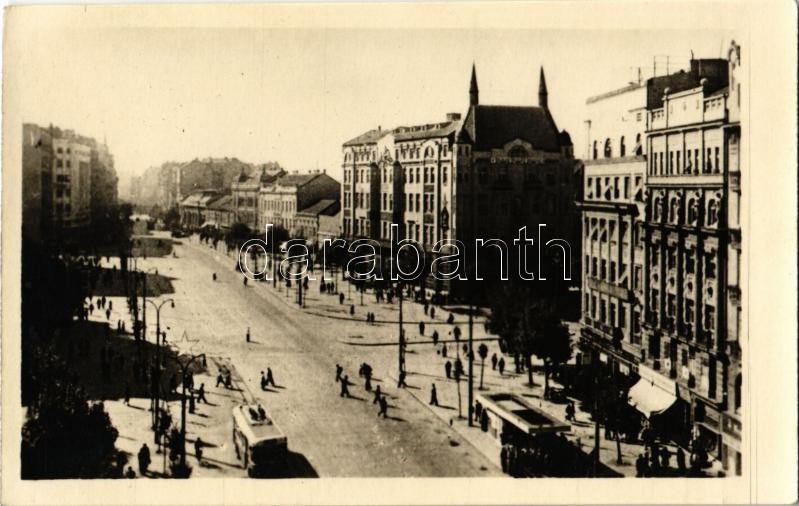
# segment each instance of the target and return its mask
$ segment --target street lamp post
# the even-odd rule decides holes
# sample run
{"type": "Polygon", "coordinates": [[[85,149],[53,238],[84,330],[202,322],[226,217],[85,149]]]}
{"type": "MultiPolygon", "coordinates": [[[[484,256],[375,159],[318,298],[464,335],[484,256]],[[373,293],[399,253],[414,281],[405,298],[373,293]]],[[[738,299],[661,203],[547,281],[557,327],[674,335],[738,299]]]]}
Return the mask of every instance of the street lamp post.
{"type": "Polygon", "coordinates": [[[181,372],[182,389],[181,402],[181,425],[180,458],[180,466],[181,470],[185,470],[186,462],[186,452],[185,448],[186,430],[186,375],[193,362],[199,358],[205,359],[205,354],[194,355],[190,353],[191,343],[185,333],[181,342],[175,344],[179,347],[175,356],[169,355],[177,364],[181,372]],[[184,363],[180,359],[181,352],[189,357],[189,360],[184,363]],[[190,345],[185,349],[183,345],[190,345]]]}
{"type": "Polygon", "coordinates": [[[155,442],[158,446],[158,451],[160,451],[161,445],[161,439],[159,436],[159,430],[158,426],[159,418],[160,390],[161,383],[160,380],[161,365],[160,350],[161,344],[160,311],[167,302],[171,303],[171,307],[175,308],[174,300],[170,298],[158,304],[151,300],[149,301],[156,310],[157,327],[156,340],[156,368],[155,366],[156,375],[153,381],[155,387],[152,392],[154,409],[154,421],[153,426],[155,442]]]}

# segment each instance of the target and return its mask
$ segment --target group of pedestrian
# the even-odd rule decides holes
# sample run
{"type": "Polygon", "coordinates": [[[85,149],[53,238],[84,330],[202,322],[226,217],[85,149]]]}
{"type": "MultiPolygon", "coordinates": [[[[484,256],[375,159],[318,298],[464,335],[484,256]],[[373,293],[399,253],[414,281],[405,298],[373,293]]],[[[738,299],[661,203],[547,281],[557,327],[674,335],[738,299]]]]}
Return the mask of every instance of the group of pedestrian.
{"type": "MultiPolygon", "coordinates": [[[[635,464],[637,477],[653,477],[666,475],[670,475],[671,459],[672,454],[666,446],[655,444],[648,448],[636,458],[635,464]]],[[[685,473],[686,469],[686,456],[684,450],[679,446],[675,453],[677,469],[681,475],[685,473]]]]}
{"type": "Polygon", "coordinates": [[[374,324],[376,323],[375,314],[372,312],[367,312],[366,316],[366,320],[368,324],[374,324]]]}
{"type": "Polygon", "coordinates": [[[335,291],[333,282],[321,282],[320,285],[320,294],[324,294],[327,293],[333,295],[335,295],[335,291]]]}
{"type": "Polygon", "coordinates": [[[220,368],[216,380],[216,387],[222,385],[226,388],[229,389],[233,388],[232,381],[232,375],[229,370],[224,368],[220,368]]]}
{"type": "Polygon", "coordinates": [[[267,367],[266,374],[261,370],[261,375],[260,384],[262,390],[266,390],[269,385],[275,387],[277,386],[274,379],[273,374],[271,367],[267,367]]]}
{"type": "MultiPolygon", "coordinates": [[[[344,369],[340,364],[336,364],[336,372],[335,381],[340,384],[340,397],[345,397],[350,398],[349,386],[350,384],[348,375],[344,374],[344,369]]],[[[377,416],[387,418],[388,405],[387,396],[381,390],[378,384],[374,390],[373,404],[378,404],[379,410],[377,416]]],[[[364,362],[360,365],[358,374],[365,379],[365,391],[372,391],[371,381],[372,377],[372,368],[369,364],[364,362]]]]}

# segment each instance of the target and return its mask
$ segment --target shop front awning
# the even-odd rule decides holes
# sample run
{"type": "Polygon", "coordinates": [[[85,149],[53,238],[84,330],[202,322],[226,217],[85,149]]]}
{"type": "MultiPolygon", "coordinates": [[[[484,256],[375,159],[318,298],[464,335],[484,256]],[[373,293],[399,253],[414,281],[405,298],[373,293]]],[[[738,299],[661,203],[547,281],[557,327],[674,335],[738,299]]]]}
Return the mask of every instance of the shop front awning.
{"type": "Polygon", "coordinates": [[[677,399],[676,395],[665,390],[648,379],[642,378],[629,390],[629,404],[648,417],[661,413],[665,411],[675,403],[677,399]]]}

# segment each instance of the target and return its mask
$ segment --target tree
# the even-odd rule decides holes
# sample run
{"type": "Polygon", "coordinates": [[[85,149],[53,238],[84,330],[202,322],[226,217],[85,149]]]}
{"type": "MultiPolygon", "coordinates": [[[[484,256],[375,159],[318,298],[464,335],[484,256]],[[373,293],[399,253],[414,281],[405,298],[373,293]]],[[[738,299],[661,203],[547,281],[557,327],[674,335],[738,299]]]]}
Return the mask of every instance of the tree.
{"type": "Polygon", "coordinates": [[[571,356],[571,343],[568,331],[559,318],[554,299],[540,293],[536,293],[527,284],[511,282],[500,288],[492,297],[491,316],[488,323],[488,329],[499,336],[503,351],[520,355],[524,358],[528,374],[528,385],[533,385],[531,356],[535,355],[544,362],[545,387],[544,392],[546,398],[549,394],[549,376],[554,366],[566,362],[571,356]]]}
{"type": "Polygon", "coordinates": [[[27,411],[27,418],[22,428],[21,477],[26,479],[102,478],[115,476],[121,469],[117,468],[118,452],[114,445],[119,433],[111,423],[102,403],[89,403],[87,397],[63,362],[49,349],[43,349],[27,350],[34,354],[37,367],[29,373],[36,393],[27,411]]]}
{"type": "Polygon", "coordinates": [[[479,389],[482,390],[483,388],[484,364],[486,358],[488,354],[488,348],[485,343],[481,343],[478,348],[478,353],[481,359],[481,371],[480,384],[479,389]]]}

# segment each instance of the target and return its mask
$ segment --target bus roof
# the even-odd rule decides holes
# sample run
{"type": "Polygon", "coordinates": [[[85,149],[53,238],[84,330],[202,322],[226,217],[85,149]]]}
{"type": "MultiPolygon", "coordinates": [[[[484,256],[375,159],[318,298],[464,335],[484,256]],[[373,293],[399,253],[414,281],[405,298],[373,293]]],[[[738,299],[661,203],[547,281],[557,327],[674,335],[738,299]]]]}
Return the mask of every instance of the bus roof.
{"type": "Polygon", "coordinates": [[[256,414],[258,411],[259,404],[252,404],[250,405],[241,405],[234,408],[233,413],[234,420],[239,429],[243,432],[249,441],[249,445],[255,445],[259,442],[268,440],[285,439],[285,435],[274,422],[268,413],[264,419],[253,418],[250,412],[251,408],[256,414]]]}

